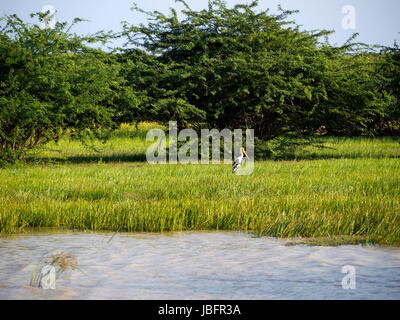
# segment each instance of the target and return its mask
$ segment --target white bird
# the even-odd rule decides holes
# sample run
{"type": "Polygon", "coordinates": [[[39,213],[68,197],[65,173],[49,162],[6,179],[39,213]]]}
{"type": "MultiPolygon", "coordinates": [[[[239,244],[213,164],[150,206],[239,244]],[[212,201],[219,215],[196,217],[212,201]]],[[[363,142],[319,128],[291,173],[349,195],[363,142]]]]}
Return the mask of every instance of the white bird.
{"type": "Polygon", "coordinates": [[[241,155],[235,159],[232,165],[232,173],[236,172],[239,168],[243,161],[243,158],[247,158],[248,160],[248,156],[243,147],[241,149],[241,155]]]}

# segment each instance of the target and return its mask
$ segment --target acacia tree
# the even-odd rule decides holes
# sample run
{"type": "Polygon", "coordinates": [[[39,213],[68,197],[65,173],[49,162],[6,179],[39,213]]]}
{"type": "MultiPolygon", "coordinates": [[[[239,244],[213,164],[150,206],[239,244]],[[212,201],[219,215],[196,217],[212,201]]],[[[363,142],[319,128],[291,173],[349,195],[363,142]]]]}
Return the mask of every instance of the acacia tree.
{"type": "MultiPolygon", "coordinates": [[[[101,32],[91,36],[79,36],[70,32],[71,27],[81,19],[75,19],[72,24],[59,23],[52,29],[43,29],[36,25],[28,25],[15,15],[2,17],[2,27],[0,31],[0,153],[2,158],[23,156],[27,150],[52,140],[56,141],[68,131],[71,135],[80,136],[88,133],[93,134],[115,126],[113,119],[117,102],[121,100],[134,100],[134,96],[128,87],[123,86],[123,80],[119,75],[119,65],[112,61],[113,57],[99,49],[93,49],[87,44],[107,40],[107,34],[101,32]]],[[[30,16],[43,20],[46,14],[38,13],[30,16]]]]}
{"type": "Polygon", "coordinates": [[[268,11],[256,12],[257,1],[247,5],[237,5],[229,9],[222,0],[211,0],[208,9],[198,12],[191,10],[184,1],[179,1],[186,7],[182,12],[184,17],[181,21],[173,8],[169,17],[159,12],[146,12],[153,20],[147,25],[133,26],[125,24],[125,34],[128,38],[128,44],[140,46],[155,55],[155,59],[163,68],[159,77],[151,79],[159,90],[155,95],[153,105],[162,104],[166,101],[170,102],[171,108],[179,109],[181,104],[190,106],[199,121],[215,127],[251,127],[256,129],[257,137],[270,138],[294,130],[306,132],[317,126],[309,117],[318,102],[326,98],[326,92],[321,79],[326,63],[327,47],[317,48],[317,39],[329,32],[323,31],[316,33],[300,32],[297,26],[290,27],[291,23],[285,20],[293,11],[284,11],[279,15],[270,15],[268,11]],[[180,103],[175,103],[170,97],[179,99],[180,103]]]}
{"type": "Polygon", "coordinates": [[[181,19],[175,9],[171,9],[170,16],[159,12],[146,12],[136,7],[133,8],[149,16],[149,23],[136,26],[125,23],[123,35],[128,39],[126,45],[140,47],[152,55],[152,63],[141,69],[136,68],[137,78],[127,81],[134,86],[141,82],[142,88],[150,88],[147,109],[163,118],[221,128],[226,127],[250,127],[255,129],[257,137],[267,140],[284,134],[311,135],[321,126],[325,126],[330,134],[360,134],[371,128],[370,124],[385,102],[385,97],[379,93],[372,63],[364,61],[366,47],[350,41],[341,47],[331,46],[327,41],[321,42],[331,33],[327,31],[301,31],[298,25],[286,19],[296,11],[284,11],[274,16],[267,11],[257,11],[258,1],[228,8],[223,0],[210,0],[207,10],[194,11],[182,0],[176,0],[184,6],[181,19]],[[151,77],[142,77],[153,72],[151,77]]]}

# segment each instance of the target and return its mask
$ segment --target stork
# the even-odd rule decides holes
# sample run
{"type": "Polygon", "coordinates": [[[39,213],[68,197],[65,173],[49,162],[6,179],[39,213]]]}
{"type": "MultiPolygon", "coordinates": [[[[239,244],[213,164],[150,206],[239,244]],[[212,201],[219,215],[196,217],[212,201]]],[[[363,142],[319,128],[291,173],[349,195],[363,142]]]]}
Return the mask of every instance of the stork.
{"type": "Polygon", "coordinates": [[[241,155],[235,159],[232,165],[232,173],[234,173],[238,170],[242,163],[244,158],[247,158],[248,160],[248,156],[243,147],[241,149],[241,155]]]}

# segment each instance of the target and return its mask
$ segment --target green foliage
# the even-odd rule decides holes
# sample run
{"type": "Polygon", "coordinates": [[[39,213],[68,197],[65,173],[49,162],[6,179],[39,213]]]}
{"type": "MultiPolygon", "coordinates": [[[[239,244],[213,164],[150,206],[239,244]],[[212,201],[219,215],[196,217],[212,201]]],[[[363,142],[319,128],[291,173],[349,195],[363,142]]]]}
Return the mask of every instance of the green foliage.
{"type": "MultiPolygon", "coordinates": [[[[315,32],[301,31],[298,25],[286,19],[296,11],[283,11],[278,15],[272,15],[265,11],[257,11],[258,1],[228,8],[223,0],[210,0],[208,9],[194,11],[182,0],[178,0],[185,7],[182,11],[183,18],[179,19],[176,10],[172,8],[169,16],[159,12],[146,12],[136,7],[132,8],[148,15],[151,21],[146,25],[132,26],[125,22],[123,35],[127,37],[127,45],[140,46],[152,54],[151,63],[147,63],[145,69],[136,68],[137,76],[127,82],[135,85],[142,80],[142,87],[151,88],[147,92],[150,109],[161,119],[167,119],[205,124],[210,127],[223,128],[254,128],[258,138],[265,140],[288,134],[312,135],[323,125],[329,134],[350,135],[375,134],[374,125],[378,116],[388,117],[387,106],[394,103],[393,88],[384,90],[379,81],[385,81],[386,73],[376,76],[379,64],[374,53],[368,47],[352,42],[356,34],[343,47],[335,47],[319,40],[330,33],[324,30],[315,32]]],[[[394,63],[385,65],[395,74],[394,63]]]]}
{"type": "MultiPolygon", "coordinates": [[[[54,29],[42,29],[37,25],[27,25],[15,15],[4,17],[0,37],[0,151],[3,159],[12,154],[17,157],[23,155],[25,151],[52,140],[57,141],[67,130],[71,136],[79,137],[100,132],[105,129],[114,127],[113,117],[115,112],[115,104],[121,100],[119,91],[124,80],[118,77],[118,65],[113,64],[110,56],[101,50],[89,48],[86,44],[104,40],[106,35],[99,32],[96,36],[84,37],[69,33],[69,29],[80,20],[76,18],[71,25],[64,23],[57,23],[54,29]]],[[[43,14],[35,14],[31,17],[45,18],[43,14]]],[[[129,88],[124,88],[125,96],[130,95],[129,88]]]]}
{"type": "Polygon", "coordinates": [[[376,78],[378,79],[378,83],[379,89],[383,98],[380,107],[382,111],[374,120],[373,124],[376,132],[381,135],[388,134],[392,135],[399,134],[400,130],[400,52],[400,46],[395,42],[393,47],[383,47],[377,59],[378,61],[375,71],[376,78]]]}
{"type": "Polygon", "coordinates": [[[188,126],[199,119],[204,119],[204,111],[200,110],[188,102],[178,89],[173,87],[166,89],[161,86],[160,82],[174,81],[173,76],[169,72],[171,66],[161,62],[154,56],[137,49],[130,50],[130,49],[118,54],[118,60],[121,64],[121,76],[126,80],[127,84],[136,94],[140,102],[132,107],[122,108],[118,120],[121,124],[122,122],[141,121],[156,121],[166,123],[172,120],[177,120],[180,126],[188,126]]]}

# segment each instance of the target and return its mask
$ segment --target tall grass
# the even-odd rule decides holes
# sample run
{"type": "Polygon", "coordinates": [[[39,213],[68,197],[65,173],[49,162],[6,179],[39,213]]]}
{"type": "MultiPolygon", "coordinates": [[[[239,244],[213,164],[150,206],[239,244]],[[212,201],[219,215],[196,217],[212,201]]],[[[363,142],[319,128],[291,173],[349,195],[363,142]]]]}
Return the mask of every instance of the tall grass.
{"type": "Polygon", "coordinates": [[[84,143],[78,140],[62,139],[58,143],[52,142],[34,151],[29,154],[27,160],[31,162],[52,163],[89,163],[101,161],[106,162],[146,161],[145,153],[149,145],[153,143],[146,141],[146,135],[148,131],[153,128],[160,128],[165,130],[166,128],[156,123],[150,122],[143,122],[136,125],[121,124],[120,129],[112,132],[110,138],[104,144],[101,140],[88,141],[84,143]]]}
{"type": "Polygon", "coordinates": [[[367,242],[400,246],[400,151],[396,141],[389,138],[375,140],[326,138],[326,144],[334,149],[303,151],[303,158],[321,158],[317,160],[289,161],[256,161],[254,173],[248,176],[233,176],[229,165],[150,165],[145,162],[126,162],[116,155],[142,155],[146,147],[145,136],[130,127],[123,128],[105,145],[97,144],[105,149],[95,152],[76,142],[62,141],[57,145],[50,145],[39,154],[35,155],[36,159],[54,159],[63,157],[67,164],[30,165],[23,167],[13,167],[0,170],[0,231],[4,233],[20,232],[33,227],[65,227],[79,229],[122,231],[144,231],[151,232],[189,230],[248,230],[260,235],[283,237],[326,237],[340,235],[362,238],[367,242]],[[108,155],[109,163],[99,161],[108,155]]]}
{"type": "Polygon", "coordinates": [[[295,154],[296,158],[301,159],[326,159],[349,158],[359,159],[362,158],[400,158],[400,138],[386,137],[379,137],[375,138],[365,137],[325,137],[321,138],[324,148],[306,147],[300,150],[297,150],[295,154]]]}

